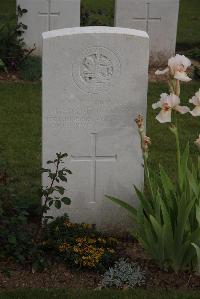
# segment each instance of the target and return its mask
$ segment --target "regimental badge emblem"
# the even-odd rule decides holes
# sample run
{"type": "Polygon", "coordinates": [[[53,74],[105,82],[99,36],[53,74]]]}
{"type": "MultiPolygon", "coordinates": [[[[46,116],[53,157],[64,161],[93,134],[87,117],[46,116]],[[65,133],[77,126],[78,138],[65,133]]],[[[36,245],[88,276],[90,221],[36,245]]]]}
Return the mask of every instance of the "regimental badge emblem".
{"type": "Polygon", "coordinates": [[[73,76],[74,80],[78,87],[85,91],[89,93],[94,93],[94,94],[102,92],[107,89],[114,87],[118,80],[120,76],[120,64],[119,60],[117,56],[114,52],[109,49],[102,47],[91,47],[84,51],[73,65],[73,76]]]}

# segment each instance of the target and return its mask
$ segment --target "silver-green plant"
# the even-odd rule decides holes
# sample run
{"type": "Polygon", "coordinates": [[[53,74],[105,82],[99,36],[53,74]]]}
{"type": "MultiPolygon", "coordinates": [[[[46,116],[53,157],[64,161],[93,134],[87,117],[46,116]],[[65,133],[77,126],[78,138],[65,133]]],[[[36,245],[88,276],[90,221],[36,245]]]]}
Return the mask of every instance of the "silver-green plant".
{"type": "MultiPolygon", "coordinates": [[[[148,157],[150,138],[146,136],[142,116],[138,116],[136,120],[141,140],[141,147],[143,155],[146,187],[145,191],[135,188],[139,201],[139,205],[137,209],[119,199],[108,196],[109,199],[127,209],[131,214],[136,224],[135,229],[135,235],[143,246],[159,265],[163,269],[171,269],[176,272],[187,269],[195,270],[200,273],[200,157],[197,155],[196,161],[190,159],[188,142],[183,152],[180,148],[179,133],[176,117],[177,112],[183,114],[190,112],[192,116],[200,116],[200,89],[189,102],[196,106],[191,112],[188,107],[180,105],[180,81],[188,82],[191,80],[187,75],[186,70],[191,63],[184,55],[177,55],[169,59],[167,68],[163,71],[157,71],[156,74],[167,74],[169,86],[170,94],[161,94],[161,100],[151,106],[155,109],[160,108],[160,111],[156,118],[160,123],[172,122],[171,118],[172,112],[175,113],[175,121],[169,128],[175,139],[176,146],[177,168],[176,180],[169,177],[165,169],[160,165],[158,175],[154,170],[149,168],[148,157]]],[[[195,143],[200,150],[200,136],[195,143]]]]}
{"type": "Polygon", "coordinates": [[[119,288],[123,288],[125,287],[132,288],[143,285],[145,282],[145,272],[141,270],[140,266],[137,263],[129,262],[125,259],[121,258],[119,261],[115,262],[114,267],[109,268],[109,270],[104,273],[103,278],[101,283],[101,287],[108,288],[113,288],[111,287],[119,288]]]}

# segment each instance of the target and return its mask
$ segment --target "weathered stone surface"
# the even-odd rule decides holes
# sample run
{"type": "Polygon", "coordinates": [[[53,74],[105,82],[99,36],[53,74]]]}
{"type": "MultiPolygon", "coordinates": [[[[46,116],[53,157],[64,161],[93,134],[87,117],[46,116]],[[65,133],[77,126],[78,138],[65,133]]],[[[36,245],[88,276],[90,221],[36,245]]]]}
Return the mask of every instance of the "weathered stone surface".
{"type": "Polygon", "coordinates": [[[150,57],[151,63],[162,63],[164,62],[175,53],[176,40],[177,28],[179,5],[179,0],[116,0],[115,22],[116,26],[121,27],[133,28],[135,29],[144,30],[149,33],[150,43],[150,57]]]}
{"type": "MultiPolygon", "coordinates": [[[[143,172],[139,138],[135,124],[134,119],[139,112],[146,116],[148,72],[149,42],[148,35],[144,32],[130,29],[103,27],[84,27],[59,30],[43,33],[43,165],[48,160],[54,158],[56,152],[66,152],[70,155],[66,166],[74,173],[69,178],[68,190],[67,195],[72,198],[72,203],[69,209],[65,207],[58,211],[51,209],[54,216],[67,211],[72,221],[96,223],[99,228],[117,232],[117,230],[125,230],[131,223],[126,211],[104,198],[106,194],[118,197],[132,204],[136,204],[136,197],[133,191],[133,184],[142,187],[143,183],[143,172]]],[[[47,183],[43,177],[43,185],[47,183]]]]}
{"type": "Polygon", "coordinates": [[[33,48],[35,44],[36,49],[33,53],[36,55],[42,55],[42,32],[50,31],[51,30],[72,27],[80,26],[80,0],[17,0],[17,4],[23,9],[27,9],[28,11],[19,21],[23,23],[28,26],[28,30],[25,32],[24,37],[25,42],[29,48],[33,48]]]}

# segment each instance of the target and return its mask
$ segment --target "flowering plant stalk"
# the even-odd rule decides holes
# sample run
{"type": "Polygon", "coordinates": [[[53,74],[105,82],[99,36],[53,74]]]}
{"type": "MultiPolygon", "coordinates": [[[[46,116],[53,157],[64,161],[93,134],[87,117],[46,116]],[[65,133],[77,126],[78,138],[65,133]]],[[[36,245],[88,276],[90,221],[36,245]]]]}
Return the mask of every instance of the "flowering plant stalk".
{"type": "MultiPolygon", "coordinates": [[[[189,157],[189,144],[188,142],[183,152],[180,148],[179,133],[177,123],[171,123],[172,113],[179,113],[184,114],[189,112],[193,116],[200,116],[200,89],[190,101],[188,102],[196,106],[192,111],[186,106],[181,106],[180,95],[180,81],[187,82],[191,81],[186,72],[191,63],[184,55],[177,55],[169,59],[167,68],[163,71],[156,71],[157,75],[164,74],[168,75],[169,94],[161,94],[160,100],[152,105],[152,109],[160,109],[156,119],[161,123],[171,122],[169,129],[173,134],[176,145],[177,171],[176,180],[170,178],[164,168],[160,164],[158,173],[149,168],[148,161],[149,157],[148,153],[151,142],[149,137],[146,136],[142,116],[139,115],[135,120],[137,125],[141,141],[141,148],[143,155],[146,186],[146,191],[140,190],[135,186],[136,193],[139,200],[139,206],[135,208],[119,199],[107,196],[111,200],[127,209],[131,214],[136,224],[134,234],[143,246],[159,265],[163,269],[170,269],[176,272],[187,269],[194,270],[200,273],[200,157],[196,165],[189,157]]],[[[200,151],[200,137],[194,142],[200,151]]]]}

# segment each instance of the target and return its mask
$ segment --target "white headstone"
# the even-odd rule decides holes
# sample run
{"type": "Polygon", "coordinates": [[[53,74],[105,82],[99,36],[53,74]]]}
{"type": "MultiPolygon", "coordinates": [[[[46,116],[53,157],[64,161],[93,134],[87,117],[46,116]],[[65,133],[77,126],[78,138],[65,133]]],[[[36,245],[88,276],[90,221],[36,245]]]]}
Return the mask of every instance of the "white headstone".
{"type": "Polygon", "coordinates": [[[32,48],[36,45],[36,50],[32,53],[35,55],[42,55],[42,33],[47,31],[64,28],[71,27],[75,27],[80,26],[80,0],[17,0],[17,4],[23,9],[27,9],[29,11],[18,20],[28,26],[28,28],[23,36],[26,44],[28,48],[32,48]]]}
{"type": "Polygon", "coordinates": [[[175,52],[176,43],[177,27],[179,7],[179,0],[116,0],[115,23],[116,26],[121,27],[132,28],[140,30],[145,30],[149,34],[150,42],[150,59],[151,63],[165,63],[169,57],[171,57],[175,52]]]}
{"type": "MultiPolygon", "coordinates": [[[[137,201],[133,191],[133,184],[143,186],[143,172],[139,138],[135,124],[134,119],[139,112],[146,116],[147,96],[148,72],[149,42],[148,35],[144,32],[130,29],[103,27],[83,27],[52,31],[43,34],[43,166],[47,160],[54,158],[56,152],[66,152],[70,155],[66,165],[73,173],[69,178],[68,190],[67,195],[73,200],[69,210],[65,207],[58,211],[51,209],[54,216],[67,211],[72,221],[91,223],[96,223],[98,228],[110,230],[124,230],[128,225],[130,220],[127,216],[127,212],[105,199],[105,194],[118,197],[134,205],[137,201]]],[[[44,178],[43,185],[47,183],[44,178]]]]}

